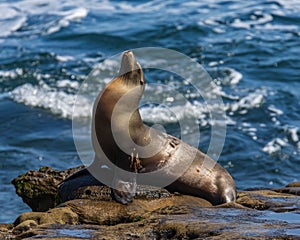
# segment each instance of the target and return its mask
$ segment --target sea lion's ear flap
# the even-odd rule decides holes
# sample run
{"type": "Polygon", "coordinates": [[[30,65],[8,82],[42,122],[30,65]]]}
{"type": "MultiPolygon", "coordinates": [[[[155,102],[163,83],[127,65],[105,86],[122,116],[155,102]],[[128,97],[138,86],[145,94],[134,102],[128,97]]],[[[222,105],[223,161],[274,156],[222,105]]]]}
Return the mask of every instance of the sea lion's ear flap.
{"type": "Polygon", "coordinates": [[[141,65],[137,62],[136,63],[138,67],[137,71],[139,76],[138,75],[140,83],[142,86],[145,82],[144,75],[141,65]]]}

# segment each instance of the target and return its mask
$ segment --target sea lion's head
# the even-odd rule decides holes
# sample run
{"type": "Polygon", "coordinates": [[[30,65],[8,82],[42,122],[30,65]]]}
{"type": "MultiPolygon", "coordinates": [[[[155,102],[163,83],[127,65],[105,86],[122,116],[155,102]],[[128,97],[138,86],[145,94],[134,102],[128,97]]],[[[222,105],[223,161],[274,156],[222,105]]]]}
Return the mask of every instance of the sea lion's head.
{"type": "Polygon", "coordinates": [[[136,60],[134,55],[132,51],[125,51],[122,57],[121,65],[118,76],[122,78],[125,82],[127,85],[140,86],[144,87],[145,83],[144,73],[143,72],[142,68],[138,62],[136,60]]]}

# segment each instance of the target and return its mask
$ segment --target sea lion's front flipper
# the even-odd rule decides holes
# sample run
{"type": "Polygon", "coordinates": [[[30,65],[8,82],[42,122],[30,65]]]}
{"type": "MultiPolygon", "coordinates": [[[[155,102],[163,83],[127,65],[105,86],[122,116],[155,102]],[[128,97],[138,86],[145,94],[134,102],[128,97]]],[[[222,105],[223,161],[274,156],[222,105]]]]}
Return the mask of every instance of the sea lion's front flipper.
{"type": "MultiPolygon", "coordinates": [[[[113,196],[115,200],[123,204],[127,204],[133,201],[133,199],[136,195],[137,181],[136,171],[132,172],[124,171],[123,170],[119,168],[115,168],[114,173],[113,181],[112,183],[113,187],[112,190],[113,196]]],[[[121,163],[128,162],[128,157],[127,155],[120,154],[123,156],[117,156],[117,161],[120,161],[121,163]]],[[[129,157],[131,160],[132,163],[132,155],[131,158],[129,157]]]]}
{"type": "Polygon", "coordinates": [[[136,175],[135,173],[129,176],[125,172],[125,174],[119,170],[115,170],[115,172],[113,180],[113,188],[112,190],[115,200],[123,204],[127,204],[133,201],[133,199],[136,193],[137,184],[136,181],[136,175]]]}
{"type": "Polygon", "coordinates": [[[118,202],[122,203],[123,204],[128,204],[132,202],[134,197],[136,193],[137,184],[136,183],[136,176],[135,178],[128,181],[124,181],[119,178],[120,177],[115,177],[114,180],[113,185],[114,183],[114,187],[112,190],[114,199],[118,202]]]}

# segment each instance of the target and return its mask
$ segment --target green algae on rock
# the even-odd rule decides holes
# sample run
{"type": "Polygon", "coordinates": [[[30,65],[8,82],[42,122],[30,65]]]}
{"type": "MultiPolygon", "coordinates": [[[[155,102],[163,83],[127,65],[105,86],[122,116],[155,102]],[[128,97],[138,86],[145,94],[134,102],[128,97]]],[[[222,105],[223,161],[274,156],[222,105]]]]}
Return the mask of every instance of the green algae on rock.
{"type": "Polygon", "coordinates": [[[48,167],[42,167],[37,171],[32,170],[25,173],[12,180],[12,184],[15,186],[17,195],[19,195],[26,204],[34,211],[46,211],[49,209],[54,207],[61,202],[57,194],[58,185],[66,178],[72,174],[83,168],[83,166],[80,166],[76,168],[71,168],[64,171],[53,170],[52,168],[48,167]]]}

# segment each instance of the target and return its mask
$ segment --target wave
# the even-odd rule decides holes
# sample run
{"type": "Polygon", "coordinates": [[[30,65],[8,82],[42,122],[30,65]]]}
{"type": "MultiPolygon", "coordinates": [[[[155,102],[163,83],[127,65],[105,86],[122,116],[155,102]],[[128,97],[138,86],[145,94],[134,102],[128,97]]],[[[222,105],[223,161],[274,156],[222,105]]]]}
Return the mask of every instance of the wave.
{"type": "MultiPolygon", "coordinates": [[[[38,107],[48,109],[53,113],[59,115],[64,118],[80,117],[87,117],[91,112],[89,108],[90,103],[88,99],[81,98],[80,101],[82,103],[87,103],[79,107],[81,108],[73,112],[73,107],[75,100],[77,96],[73,94],[69,94],[61,90],[55,89],[44,83],[39,86],[35,86],[29,83],[26,83],[16,88],[10,92],[10,97],[15,101],[30,106],[34,107],[38,107]]],[[[77,83],[73,84],[69,81],[59,81],[58,84],[62,87],[69,86],[73,86],[77,87],[77,83]]]]}
{"type": "Polygon", "coordinates": [[[211,67],[215,67],[217,68],[212,71],[217,73],[213,73],[215,74],[218,76],[215,80],[218,85],[236,85],[242,80],[243,76],[244,75],[240,72],[232,68],[226,67],[218,67],[218,66],[223,64],[224,62],[222,60],[218,62],[215,61],[211,62],[210,61],[208,65],[211,69],[211,67]]]}
{"type": "MultiPolygon", "coordinates": [[[[51,86],[40,80],[38,85],[26,83],[17,87],[10,92],[9,96],[15,101],[29,106],[42,108],[50,110],[51,112],[64,118],[85,118],[90,117],[93,101],[101,89],[110,81],[112,76],[100,80],[96,78],[100,71],[107,72],[108,75],[112,75],[117,65],[116,61],[105,61],[105,63],[100,65],[90,76],[92,79],[94,76],[97,82],[97,89],[87,82],[80,85],[78,81],[73,81],[66,79],[56,81],[55,85],[51,86]],[[89,95],[77,95],[73,93],[82,88],[89,95]],[[81,103],[76,105],[76,112],[73,108],[76,98],[81,103]]],[[[177,100],[175,95],[169,96],[168,88],[174,89],[166,84],[165,89],[160,85],[150,84],[145,93],[147,99],[144,102],[150,101],[150,104],[143,105],[140,110],[142,116],[145,121],[154,123],[159,122],[168,123],[172,123],[185,118],[189,119],[193,118],[203,126],[211,125],[210,118],[211,111],[219,111],[220,106],[216,105],[208,106],[206,103],[196,99],[193,94],[184,94],[178,96],[186,96],[185,103],[178,99],[177,100]]],[[[222,96],[231,101],[224,105],[226,112],[230,115],[236,113],[243,114],[252,109],[260,107],[267,93],[265,89],[258,89],[242,97],[235,95],[227,95],[222,86],[216,86],[212,95],[222,96]]],[[[229,83],[233,85],[237,84],[242,77],[240,73],[233,69],[226,69],[227,75],[223,76],[225,84],[229,83]]],[[[270,112],[280,114],[279,110],[274,106],[269,107],[270,112]]],[[[232,125],[236,122],[228,116],[227,123],[232,125]]]]}
{"type": "Polygon", "coordinates": [[[1,28],[0,35],[0,39],[8,36],[19,29],[23,26],[27,19],[27,18],[23,13],[12,7],[5,4],[0,4],[0,22],[1,28]]]}
{"type": "Polygon", "coordinates": [[[258,89],[254,91],[232,103],[230,103],[226,104],[226,110],[230,112],[230,114],[233,114],[237,112],[240,114],[245,114],[249,111],[248,110],[255,108],[259,108],[262,104],[264,100],[267,93],[265,89],[258,89]]]}
{"type": "Polygon", "coordinates": [[[21,68],[17,68],[13,70],[0,70],[0,82],[4,80],[5,79],[14,79],[18,77],[23,75],[23,69],[21,68]]]}
{"type": "Polygon", "coordinates": [[[244,28],[249,29],[254,26],[259,25],[265,24],[271,22],[273,19],[272,15],[270,14],[263,13],[259,11],[255,11],[253,15],[250,16],[251,19],[247,20],[243,20],[239,18],[235,18],[234,20],[231,24],[232,27],[237,28],[244,28]]]}
{"type": "Polygon", "coordinates": [[[81,8],[76,8],[74,9],[63,13],[65,16],[57,22],[55,20],[53,23],[47,30],[47,34],[52,34],[59,31],[59,30],[68,26],[69,26],[70,22],[79,20],[86,17],[88,13],[88,11],[86,8],[80,7],[81,8]]]}
{"type": "MultiPolygon", "coordinates": [[[[275,23],[273,15],[284,15],[297,13],[298,5],[293,1],[285,1],[277,0],[278,4],[270,2],[265,4],[267,6],[250,3],[232,2],[224,7],[224,1],[220,0],[212,2],[208,1],[201,1],[201,3],[196,3],[192,1],[179,2],[175,1],[169,1],[169,2],[158,0],[147,2],[123,2],[103,0],[102,1],[94,0],[89,1],[77,0],[72,1],[64,0],[54,0],[50,2],[45,0],[32,0],[28,1],[20,1],[9,3],[0,3],[0,19],[1,27],[0,38],[6,37],[24,26],[31,30],[36,29],[36,33],[50,35],[59,31],[69,26],[71,22],[77,22],[87,17],[91,13],[91,18],[98,17],[112,16],[119,14],[130,14],[131,21],[135,21],[134,16],[138,14],[145,14],[141,20],[148,24],[149,14],[157,19],[164,19],[164,16],[174,16],[175,20],[181,16],[197,16],[194,23],[201,26],[206,25],[210,26],[215,33],[221,34],[227,32],[227,27],[249,29],[253,27],[260,29],[269,29],[278,30],[299,31],[298,25],[294,24],[289,26],[285,26],[275,23]],[[39,24],[37,24],[31,19],[38,16],[39,24]],[[218,9],[224,9],[220,12],[218,9]]],[[[185,23],[174,21],[177,31],[184,30],[185,23]]],[[[117,28],[119,32],[122,26],[127,31],[132,28],[132,25],[122,25],[117,28]]],[[[99,28],[103,27],[108,32],[106,23],[102,26],[99,22],[99,28]]]]}

